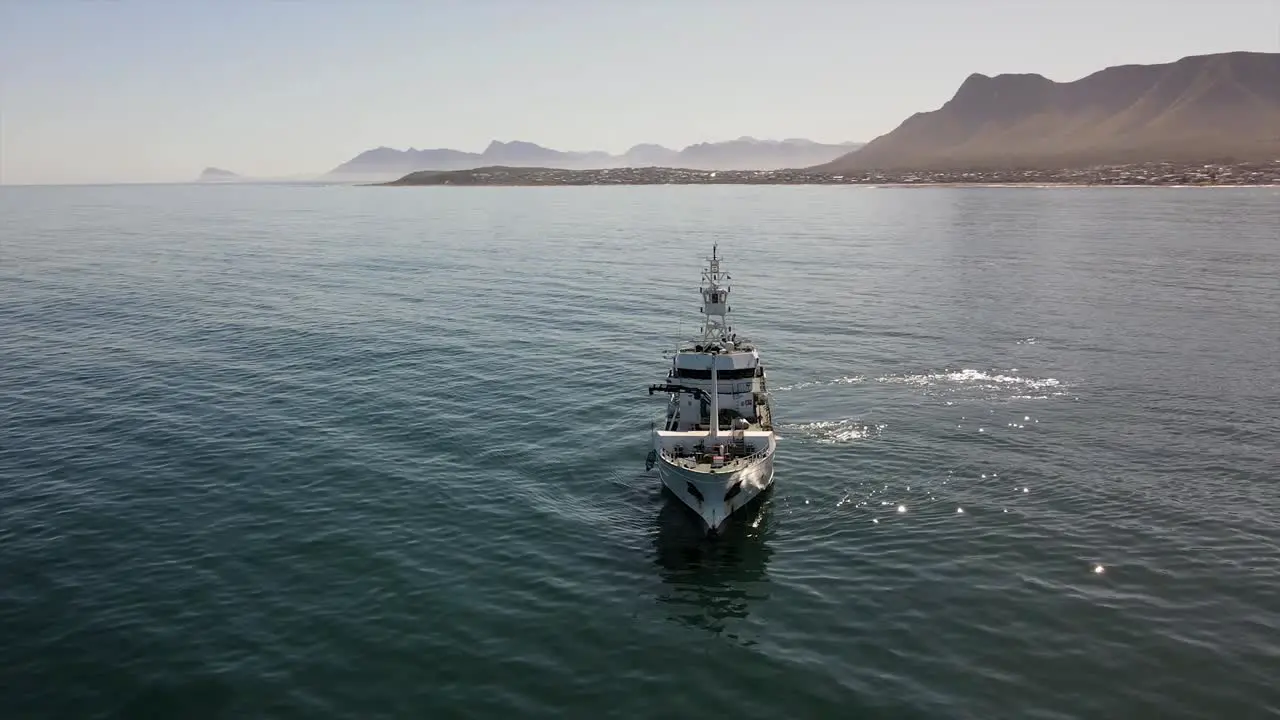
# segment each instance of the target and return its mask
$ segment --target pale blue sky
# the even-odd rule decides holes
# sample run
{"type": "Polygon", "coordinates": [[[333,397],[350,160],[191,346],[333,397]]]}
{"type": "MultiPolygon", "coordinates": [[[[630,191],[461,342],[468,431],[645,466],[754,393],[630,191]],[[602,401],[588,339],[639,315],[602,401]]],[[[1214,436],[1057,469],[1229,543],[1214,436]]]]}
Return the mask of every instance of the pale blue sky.
{"type": "Polygon", "coordinates": [[[1236,50],[1280,51],[1280,0],[787,0],[180,0],[0,0],[0,108],[4,122],[3,178],[6,184],[189,180],[210,164],[257,177],[321,173],[370,147],[450,147],[479,152],[490,140],[527,140],[559,149],[622,151],[639,142],[675,146],[748,135],[764,138],[805,137],[820,141],[867,140],[890,130],[910,114],[942,105],[970,72],[1037,72],[1055,80],[1071,80],[1113,64],[1169,62],[1186,55],[1236,50]]]}

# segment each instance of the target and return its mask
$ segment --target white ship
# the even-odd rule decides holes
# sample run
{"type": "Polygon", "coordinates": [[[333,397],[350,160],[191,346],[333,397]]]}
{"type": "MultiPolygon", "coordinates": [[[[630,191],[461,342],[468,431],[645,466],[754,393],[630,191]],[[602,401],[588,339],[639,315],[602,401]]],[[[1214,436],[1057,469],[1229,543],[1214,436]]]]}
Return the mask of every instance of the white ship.
{"type": "Polygon", "coordinates": [[[663,484],[678,498],[700,516],[708,532],[717,533],[733,512],[748,504],[774,482],[773,462],[776,445],[764,367],[754,345],[736,334],[728,322],[729,275],[722,271],[716,246],[707,268],[703,271],[701,289],[704,319],[701,337],[675,352],[665,384],[649,386],[649,393],[668,392],[669,402],[663,426],[653,428],[653,447],[646,462],[649,469],[656,465],[663,484]]]}

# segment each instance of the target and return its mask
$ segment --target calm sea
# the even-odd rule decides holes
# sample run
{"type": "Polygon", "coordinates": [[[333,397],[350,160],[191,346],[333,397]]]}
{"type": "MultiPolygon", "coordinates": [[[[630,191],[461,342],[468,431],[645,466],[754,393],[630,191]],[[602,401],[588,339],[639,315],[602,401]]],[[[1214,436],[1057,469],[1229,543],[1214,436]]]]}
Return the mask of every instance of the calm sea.
{"type": "Polygon", "coordinates": [[[799,187],[373,188],[332,186],[0,187],[0,717],[9,718],[837,718],[1260,718],[1280,713],[1280,189],[890,189],[799,187]],[[763,348],[781,433],[775,490],[716,542],[700,542],[689,517],[644,469],[650,423],[663,403],[644,389],[665,376],[664,352],[696,328],[700,265],[716,241],[727,260],[737,329],[763,348]]]}

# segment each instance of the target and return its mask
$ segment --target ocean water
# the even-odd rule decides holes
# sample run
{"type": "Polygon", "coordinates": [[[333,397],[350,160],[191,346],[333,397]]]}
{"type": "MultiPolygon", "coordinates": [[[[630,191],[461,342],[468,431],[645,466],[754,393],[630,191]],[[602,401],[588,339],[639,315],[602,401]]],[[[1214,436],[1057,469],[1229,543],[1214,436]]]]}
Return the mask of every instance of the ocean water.
{"type": "Polygon", "coordinates": [[[375,188],[331,186],[0,187],[0,716],[7,718],[437,718],[514,717],[1257,718],[1280,714],[1280,189],[891,189],[799,187],[375,188]],[[696,328],[700,264],[717,241],[732,275],[735,326],[763,349],[781,433],[775,489],[711,543],[643,468],[650,425],[663,403],[644,389],[665,375],[663,352],[696,328]]]}

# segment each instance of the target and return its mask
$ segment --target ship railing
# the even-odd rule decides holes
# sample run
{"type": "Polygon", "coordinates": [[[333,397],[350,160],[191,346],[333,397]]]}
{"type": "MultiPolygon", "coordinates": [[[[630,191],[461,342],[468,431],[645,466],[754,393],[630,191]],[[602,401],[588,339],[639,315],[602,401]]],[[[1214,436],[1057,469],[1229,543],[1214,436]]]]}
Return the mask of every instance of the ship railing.
{"type": "Polygon", "coordinates": [[[683,467],[696,467],[697,463],[696,456],[679,456],[662,448],[659,453],[661,457],[670,462],[671,464],[683,467]]]}
{"type": "Polygon", "coordinates": [[[734,458],[731,462],[737,463],[750,464],[755,461],[767,457],[770,451],[768,446],[749,455],[734,458]]]}
{"type": "MultiPolygon", "coordinates": [[[[664,448],[659,451],[659,455],[673,464],[685,467],[695,467],[699,464],[697,455],[677,455],[664,448]]],[[[749,464],[768,456],[770,449],[766,447],[751,454],[728,458],[725,463],[725,467],[737,464],[749,464]]]]}

